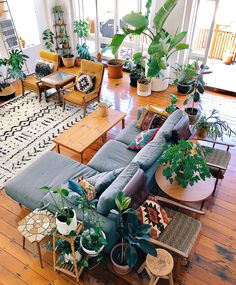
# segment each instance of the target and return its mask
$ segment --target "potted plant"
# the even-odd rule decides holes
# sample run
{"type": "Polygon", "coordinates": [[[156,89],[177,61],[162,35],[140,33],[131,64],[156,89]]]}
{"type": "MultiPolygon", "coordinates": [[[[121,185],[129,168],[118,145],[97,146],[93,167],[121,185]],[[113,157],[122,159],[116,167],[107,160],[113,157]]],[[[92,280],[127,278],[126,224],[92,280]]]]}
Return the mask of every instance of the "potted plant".
{"type": "Polygon", "coordinates": [[[7,81],[10,79],[19,80],[23,80],[26,78],[26,74],[22,71],[23,66],[27,60],[28,56],[24,54],[21,50],[14,49],[10,51],[9,52],[9,58],[1,58],[0,61],[0,66],[5,66],[7,69],[5,78],[2,73],[1,75],[0,73],[0,98],[3,99],[9,99],[14,97],[15,95],[15,90],[12,85],[7,81]]]}
{"type": "Polygon", "coordinates": [[[185,108],[185,112],[188,114],[189,118],[190,124],[193,124],[198,118],[200,114],[198,109],[195,107],[195,103],[200,102],[200,94],[202,94],[204,93],[204,89],[205,83],[203,79],[203,75],[211,73],[211,71],[207,70],[210,68],[207,66],[205,66],[202,64],[199,66],[197,61],[195,61],[196,68],[197,72],[197,76],[195,77],[193,85],[189,91],[190,96],[184,101],[184,105],[186,105],[190,102],[192,102],[192,106],[190,107],[185,108]]]}
{"type": "Polygon", "coordinates": [[[62,55],[62,59],[64,66],[69,68],[74,66],[75,65],[75,61],[74,54],[73,54],[71,49],[68,46],[68,37],[67,39],[67,43],[66,41],[67,46],[66,48],[64,44],[63,47],[63,48],[67,50],[68,51],[64,52],[63,57],[62,55]]]}
{"type": "MultiPolygon", "coordinates": [[[[53,192],[53,193],[50,191],[51,188],[47,186],[44,186],[39,189],[41,189],[49,192],[53,201],[53,205],[56,209],[56,215],[55,213],[57,231],[63,235],[69,235],[71,231],[75,231],[77,226],[77,222],[75,210],[71,207],[66,206],[66,198],[69,194],[69,190],[61,188],[56,188],[53,192]],[[57,199],[52,195],[54,194],[58,194],[59,199],[57,199]]],[[[45,205],[42,209],[49,208],[47,207],[51,204],[49,201],[49,203],[45,205]]]]}
{"type": "Polygon", "coordinates": [[[120,274],[127,274],[134,267],[137,262],[138,257],[137,252],[137,247],[144,251],[145,253],[157,256],[156,250],[154,246],[148,241],[150,237],[149,233],[151,226],[147,224],[139,224],[138,218],[136,210],[129,208],[131,202],[131,198],[127,196],[124,192],[119,192],[115,198],[115,202],[117,209],[112,211],[119,216],[119,227],[117,228],[117,232],[121,238],[121,243],[114,246],[112,250],[110,255],[115,271],[120,274]]]}
{"type": "Polygon", "coordinates": [[[174,68],[175,72],[176,78],[173,83],[177,86],[177,90],[179,94],[189,94],[189,93],[191,90],[196,77],[198,74],[197,65],[196,67],[196,62],[191,63],[193,64],[178,65],[178,63],[176,68],[174,68]]]}
{"type": "Polygon", "coordinates": [[[165,111],[169,114],[173,113],[178,107],[177,108],[176,103],[180,100],[173,94],[168,95],[170,96],[170,102],[171,104],[165,108],[165,111]]]}
{"type": "Polygon", "coordinates": [[[54,34],[49,28],[43,31],[43,36],[42,38],[44,42],[44,44],[46,48],[47,49],[51,52],[52,52],[56,51],[54,49],[54,34]]]}
{"type": "Polygon", "coordinates": [[[219,116],[219,111],[215,109],[213,109],[210,114],[209,116],[203,115],[199,118],[197,122],[193,125],[193,129],[197,131],[198,136],[203,137],[208,136],[214,139],[215,141],[218,137],[222,140],[223,140],[223,135],[225,134],[230,137],[232,133],[236,135],[236,132],[231,129],[227,122],[220,119],[219,116]]]}
{"type": "Polygon", "coordinates": [[[151,95],[151,80],[150,78],[142,77],[141,78],[137,80],[137,95],[142,96],[146,96],[144,97],[151,95]]]}
{"type": "Polygon", "coordinates": [[[117,58],[117,56],[116,54],[114,59],[112,59],[108,60],[107,64],[108,68],[108,76],[109,78],[113,78],[117,79],[118,78],[122,78],[123,76],[123,72],[122,70],[123,66],[123,62],[122,60],[117,58]]]}
{"type": "Polygon", "coordinates": [[[109,46],[114,54],[116,54],[124,39],[129,35],[144,35],[150,39],[150,44],[148,48],[149,60],[147,76],[152,79],[152,91],[160,91],[164,90],[168,87],[169,69],[168,58],[175,52],[186,49],[187,49],[189,44],[181,43],[186,36],[186,32],[182,32],[171,36],[163,27],[163,26],[169,15],[177,4],[178,0],[166,0],[164,4],[156,14],[149,28],[149,18],[152,5],[152,1],[148,0],[146,4],[146,11],[145,15],[132,12],[131,14],[125,15],[122,19],[124,22],[123,29],[123,34],[115,34],[109,46]]]}
{"type": "Polygon", "coordinates": [[[77,52],[77,56],[75,60],[75,64],[78,68],[80,65],[81,59],[85,59],[89,60],[94,61],[93,57],[90,55],[88,46],[84,43],[81,45],[79,44],[78,43],[76,48],[77,52]]]}
{"type": "Polygon", "coordinates": [[[211,177],[211,175],[205,159],[205,154],[199,144],[194,144],[193,142],[184,140],[180,140],[177,144],[167,146],[165,150],[159,160],[160,163],[164,165],[163,174],[168,180],[172,184],[175,179],[179,185],[186,189],[188,185],[193,185],[199,181],[211,177]]]}
{"type": "Polygon", "coordinates": [[[143,56],[141,52],[138,52],[133,55],[133,60],[131,66],[131,72],[129,78],[130,76],[130,85],[133,87],[137,87],[137,81],[142,77],[144,77],[145,70],[146,58],[147,57],[143,56]]]}
{"type": "Polygon", "coordinates": [[[55,5],[52,9],[52,11],[54,15],[56,23],[60,25],[61,24],[63,24],[63,16],[64,12],[61,6],[59,5],[55,5]]]}

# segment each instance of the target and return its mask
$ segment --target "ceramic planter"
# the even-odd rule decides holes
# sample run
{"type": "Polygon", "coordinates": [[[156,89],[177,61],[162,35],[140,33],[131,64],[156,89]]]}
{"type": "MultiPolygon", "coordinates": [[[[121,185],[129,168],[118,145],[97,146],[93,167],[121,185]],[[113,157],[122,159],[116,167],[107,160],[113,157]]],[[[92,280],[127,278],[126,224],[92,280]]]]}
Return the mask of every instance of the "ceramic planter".
{"type": "Polygon", "coordinates": [[[75,231],[77,227],[77,222],[75,210],[71,210],[72,214],[72,220],[70,224],[71,225],[67,225],[66,221],[64,216],[62,216],[58,213],[57,212],[55,216],[56,218],[56,225],[58,232],[62,234],[63,235],[68,235],[72,230],[75,231]]]}
{"type": "Polygon", "coordinates": [[[121,243],[120,243],[116,245],[115,245],[112,250],[110,254],[110,256],[114,269],[118,274],[123,275],[128,274],[131,270],[131,268],[127,265],[121,265],[117,263],[116,258],[116,257],[119,253],[120,250],[121,252],[121,243]]]}
{"type": "Polygon", "coordinates": [[[151,95],[151,82],[147,79],[142,78],[137,81],[137,95],[142,96],[147,96],[151,95]]]}
{"type": "MultiPolygon", "coordinates": [[[[98,252],[97,252],[93,250],[89,250],[84,247],[83,242],[83,237],[81,237],[80,242],[80,244],[82,248],[85,253],[92,257],[94,257],[98,256],[100,252],[104,249],[104,245],[102,245],[98,252]]],[[[106,236],[104,232],[102,230],[101,232],[102,234],[104,239],[106,239],[106,236]]]]}
{"type": "Polygon", "coordinates": [[[165,90],[167,89],[169,84],[170,71],[170,67],[169,65],[166,69],[162,70],[161,69],[162,77],[153,77],[151,81],[151,90],[156,92],[160,92],[165,90]]]}
{"type": "MultiPolygon", "coordinates": [[[[72,255],[72,253],[68,254],[64,254],[65,261],[66,263],[71,262],[72,264],[74,263],[74,259],[72,255]]],[[[82,256],[79,251],[76,251],[75,253],[75,257],[78,263],[82,258],[82,256]]]]}
{"type": "Polygon", "coordinates": [[[108,68],[108,77],[111,78],[122,78],[123,76],[122,68],[123,66],[123,61],[118,59],[112,59],[107,62],[108,68]]]}
{"type": "Polygon", "coordinates": [[[196,122],[200,115],[200,113],[198,109],[189,107],[190,108],[185,108],[185,111],[187,114],[188,115],[190,124],[194,124],[196,122]]]}
{"type": "Polygon", "coordinates": [[[74,56],[73,55],[69,55],[67,56],[63,56],[62,59],[64,66],[70,68],[68,67],[73,67],[75,62],[74,56]]]}
{"type": "Polygon", "coordinates": [[[203,129],[200,129],[200,131],[199,129],[197,133],[199,137],[204,138],[207,136],[207,131],[203,129]]]}
{"type": "Polygon", "coordinates": [[[177,90],[179,94],[183,94],[184,95],[188,94],[188,93],[191,88],[193,84],[194,83],[189,84],[185,84],[177,83],[177,90]]]}
{"type": "Polygon", "coordinates": [[[137,82],[140,78],[141,77],[140,74],[131,73],[129,77],[130,77],[130,86],[135,87],[137,87],[137,82]]]}

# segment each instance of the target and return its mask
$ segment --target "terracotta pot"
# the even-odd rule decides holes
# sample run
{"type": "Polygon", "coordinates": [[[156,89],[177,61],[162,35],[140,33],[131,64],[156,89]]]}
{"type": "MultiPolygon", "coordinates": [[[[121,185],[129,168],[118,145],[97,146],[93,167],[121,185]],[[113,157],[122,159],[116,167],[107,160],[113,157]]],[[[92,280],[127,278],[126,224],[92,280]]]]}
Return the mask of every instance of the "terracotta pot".
{"type": "Polygon", "coordinates": [[[76,67],[80,67],[81,65],[81,59],[80,58],[76,58],[75,61],[75,65],[76,67]]]}
{"type": "Polygon", "coordinates": [[[203,129],[199,129],[201,130],[198,130],[197,135],[198,133],[198,136],[203,138],[207,136],[207,131],[203,129]]]}
{"type": "Polygon", "coordinates": [[[65,67],[74,67],[75,61],[74,56],[68,57],[63,56],[62,59],[63,63],[65,67]]]}
{"type": "Polygon", "coordinates": [[[107,62],[108,68],[108,77],[111,78],[122,78],[123,76],[122,68],[123,66],[123,61],[118,59],[112,59],[107,62]]]}
{"type": "Polygon", "coordinates": [[[114,256],[113,256],[116,251],[120,246],[121,248],[121,243],[120,243],[116,245],[115,245],[112,250],[110,254],[110,257],[113,264],[114,269],[118,274],[123,275],[128,274],[131,270],[131,268],[127,265],[121,265],[119,264],[114,261],[114,256]]]}
{"type": "Polygon", "coordinates": [[[194,124],[196,122],[200,115],[200,111],[198,109],[189,107],[190,108],[185,108],[185,112],[186,112],[189,118],[189,122],[190,124],[194,124]],[[193,109],[193,113],[192,111],[193,109]]]}

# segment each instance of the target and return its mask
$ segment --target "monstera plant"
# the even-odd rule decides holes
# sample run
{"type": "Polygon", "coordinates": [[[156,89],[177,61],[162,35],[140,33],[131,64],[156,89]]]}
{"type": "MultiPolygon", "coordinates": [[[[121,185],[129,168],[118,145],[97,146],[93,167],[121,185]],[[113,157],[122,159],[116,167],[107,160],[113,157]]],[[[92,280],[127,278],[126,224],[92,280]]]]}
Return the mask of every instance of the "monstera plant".
{"type": "Polygon", "coordinates": [[[150,39],[150,43],[148,49],[149,58],[149,62],[147,76],[150,77],[163,77],[163,73],[168,67],[168,60],[171,55],[175,52],[186,49],[189,47],[187,43],[181,43],[185,37],[187,33],[185,32],[176,33],[174,36],[170,35],[163,27],[168,17],[177,4],[178,0],[166,0],[164,4],[157,12],[150,26],[149,27],[149,22],[150,13],[152,5],[152,0],[148,0],[146,4],[146,11],[145,15],[138,13],[133,12],[124,16],[122,19],[124,22],[123,28],[122,26],[123,34],[119,33],[115,34],[110,44],[106,49],[111,49],[113,54],[116,54],[125,38],[129,35],[133,35],[133,36],[142,34],[150,39]]]}

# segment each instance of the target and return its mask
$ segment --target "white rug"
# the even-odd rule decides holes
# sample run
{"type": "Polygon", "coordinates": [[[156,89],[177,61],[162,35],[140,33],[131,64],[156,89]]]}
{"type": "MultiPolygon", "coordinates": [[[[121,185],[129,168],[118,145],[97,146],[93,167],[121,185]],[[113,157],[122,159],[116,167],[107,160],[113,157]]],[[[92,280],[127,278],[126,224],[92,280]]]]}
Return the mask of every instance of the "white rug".
{"type": "MultiPolygon", "coordinates": [[[[62,111],[62,107],[57,103],[56,98],[47,103],[43,99],[40,104],[35,94],[29,93],[23,96],[19,96],[11,100],[0,106],[0,186],[3,186],[8,180],[16,175],[44,153],[52,149],[54,146],[52,139],[56,137],[77,122],[80,121],[83,115],[83,110],[75,106],[67,104],[64,112],[62,111]]],[[[88,109],[88,113],[92,111],[92,109],[88,109]]]]}

